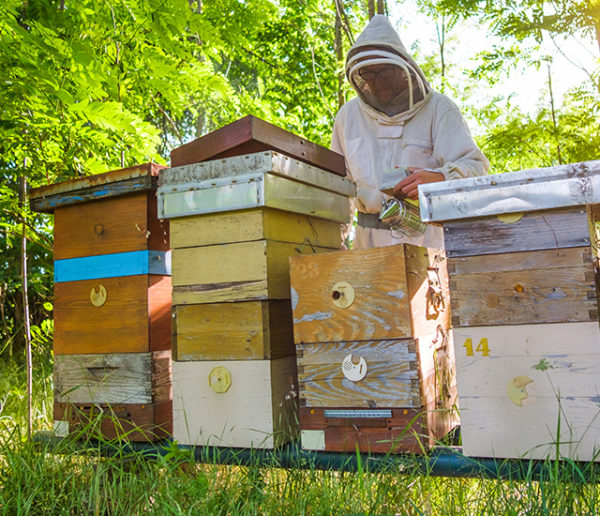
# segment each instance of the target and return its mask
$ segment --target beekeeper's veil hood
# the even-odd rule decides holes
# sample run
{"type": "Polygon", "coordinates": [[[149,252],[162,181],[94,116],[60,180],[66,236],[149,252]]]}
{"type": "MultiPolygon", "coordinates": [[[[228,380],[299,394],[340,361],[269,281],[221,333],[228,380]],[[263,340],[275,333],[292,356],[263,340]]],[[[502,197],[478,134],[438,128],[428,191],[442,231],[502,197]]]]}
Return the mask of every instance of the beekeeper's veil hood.
{"type": "Polygon", "coordinates": [[[376,110],[391,117],[407,119],[413,116],[429,99],[431,89],[419,67],[408,54],[398,35],[385,15],[376,15],[371,20],[349,51],[346,63],[346,75],[362,101],[376,110]],[[378,74],[366,73],[365,67],[373,67],[380,72],[378,74]]]}

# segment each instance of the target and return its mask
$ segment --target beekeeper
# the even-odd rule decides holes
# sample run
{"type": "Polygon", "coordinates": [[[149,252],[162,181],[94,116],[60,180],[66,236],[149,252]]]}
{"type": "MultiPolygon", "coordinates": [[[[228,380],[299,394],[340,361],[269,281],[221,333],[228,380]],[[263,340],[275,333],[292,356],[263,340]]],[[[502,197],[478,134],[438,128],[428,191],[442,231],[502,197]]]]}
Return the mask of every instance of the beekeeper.
{"type": "Polygon", "coordinates": [[[383,201],[388,197],[380,191],[380,186],[390,174],[401,175],[394,189],[395,197],[418,199],[418,184],[482,175],[486,173],[489,163],[473,140],[459,108],[447,97],[432,90],[421,70],[409,55],[387,17],[378,15],[373,17],[349,51],[346,62],[346,76],[359,96],[345,104],[337,114],[332,135],[332,149],[345,157],[347,172],[357,185],[357,196],[352,202],[358,213],[358,223],[354,240],[354,249],[361,249],[407,242],[428,247],[443,248],[443,237],[440,227],[430,225],[424,235],[408,237],[400,232],[392,230],[378,220],[383,201]]]}

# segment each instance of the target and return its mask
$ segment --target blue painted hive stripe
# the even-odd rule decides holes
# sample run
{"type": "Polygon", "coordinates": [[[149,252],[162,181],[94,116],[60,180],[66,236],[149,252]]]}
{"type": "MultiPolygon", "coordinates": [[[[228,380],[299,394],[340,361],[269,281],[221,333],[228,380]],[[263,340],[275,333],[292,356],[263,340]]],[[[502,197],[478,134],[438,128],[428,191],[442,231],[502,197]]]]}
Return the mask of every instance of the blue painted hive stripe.
{"type": "Polygon", "coordinates": [[[145,250],[143,251],[127,252],[59,260],[54,262],[54,282],[62,282],[117,277],[147,274],[171,275],[171,267],[170,252],[145,250]]]}

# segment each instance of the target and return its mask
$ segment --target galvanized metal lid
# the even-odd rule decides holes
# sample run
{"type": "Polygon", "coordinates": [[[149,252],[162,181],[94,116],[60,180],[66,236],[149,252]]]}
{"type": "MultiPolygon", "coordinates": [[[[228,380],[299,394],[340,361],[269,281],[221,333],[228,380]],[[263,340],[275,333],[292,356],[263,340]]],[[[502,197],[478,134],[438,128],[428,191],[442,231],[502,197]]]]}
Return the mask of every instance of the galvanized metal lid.
{"type": "Polygon", "coordinates": [[[481,217],[510,213],[545,210],[563,207],[593,204],[600,204],[600,161],[590,161],[573,164],[455,180],[427,184],[419,186],[420,213],[423,221],[429,222],[481,217]]]}
{"type": "Polygon", "coordinates": [[[335,175],[273,151],[268,151],[246,155],[227,158],[166,169],[159,175],[158,202],[158,218],[171,218],[261,207],[269,207],[345,223],[350,220],[348,197],[355,195],[355,184],[348,179],[335,175]]]}

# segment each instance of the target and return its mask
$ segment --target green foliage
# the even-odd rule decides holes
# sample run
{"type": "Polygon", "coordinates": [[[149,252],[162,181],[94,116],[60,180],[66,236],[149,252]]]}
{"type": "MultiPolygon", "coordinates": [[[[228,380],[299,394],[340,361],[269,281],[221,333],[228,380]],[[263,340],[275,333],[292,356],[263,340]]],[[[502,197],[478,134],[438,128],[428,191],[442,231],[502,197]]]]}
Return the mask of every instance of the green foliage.
{"type": "MultiPolygon", "coordinates": [[[[334,4],[328,0],[211,0],[203,2],[176,0],[7,0],[0,5],[0,175],[0,246],[4,259],[0,267],[0,349],[23,348],[21,279],[19,274],[21,222],[26,221],[33,323],[37,326],[50,314],[43,307],[52,297],[51,220],[19,206],[18,183],[22,176],[33,187],[150,161],[166,162],[171,148],[245,115],[253,114],[327,145],[337,97],[337,64],[333,48],[334,4]]],[[[361,19],[360,4],[355,0],[345,5],[351,20],[361,19]]]]}
{"type": "Polygon", "coordinates": [[[532,36],[540,41],[544,30],[554,33],[579,34],[596,36],[596,30],[600,22],[600,6],[596,0],[522,0],[518,2],[511,1],[471,0],[438,0],[437,7],[440,11],[464,18],[477,16],[491,22],[495,32],[502,36],[520,39],[532,36]]]}
{"type": "MultiPolygon", "coordinates": [[[[201,515],[254,514],[407,514],[463,515],[468,514],[595,514],[600,503],[598,472],[592,466],[566,461],[561,463],[549,461],[541,479],[534,479],[533,471],[525,466],[522,478],[497,479],[439,478],[406,463],[386,473],[370,473],[364,461],[357,473],[266,467],[221,466],[216,462],[196,465],[190,450],[165,442],[163,453],[144,454],[132,451],[124,442],[63,439],[57,443],[52,441],[28,441],[23,430],[26,426],[25,370],[17,363],[11,363],[0,376],[0,489],[0,514],[197,514],[201,515]]],[[[50,353],[35,355],[34,411],[36,428],[47,428],[52,413],[53,391],[51,382],[52,362],[50,353]]]]}
{"type": "MultiPolygon", "coordinates": [[[[122,449],[113,457],[102,457],[94,450],[81,455],[81,446],[66,439],[58,451],[28,443],[21,429],[26,427],[25,371],[20,351],[24,342],[20,269],[20,239],[24,227],[27,241],[35,373],[34,428],[47,428],[52,418],[52,314],[51,217],[32,213],[19,204],[19,179],[25,176],[32,187],[151,160],[166,161],[171,147],[251,113],[326,145],[336,108],[340,64],[334,54],[334,3],[321,0],[205,0],[5,0],[0,6],[0,241],[0,369],[0,513],[155,514],[359,513],[455,514],[594,513],[600,499],[596,485],[579,483],[583,475],[576,464],[540,482],[434,478],[411,470],[387,474],[349,473],[195,465],[190,454],[170,444],[161,457],[150,460],[122,449]]],[[[477,83],[493,84],[520,60],[538,67],[537,43],[542,33],[591,35],[598,22],[596,2],[498,2],[439,0],[420,4],[452,26],[461,18],[478,17],[504,39],[496,47],[480,54],[478,66],[463,83],[441,83],[439,56],[416,56],[437,87],[447,86],[486,129],[479,142],[493,164],[494,173],[558,164],[597,158],[600,146],[598,70],[592,71],[589,82],[571,90],[564,103],[552,111],[549,92],[543,94],[534,114],[523,114],[507,99],[497,98],[484,105],[473,94],[477,83]]],[[[364,25],[363,4],[356,0],[343,2],[352,29],[364,25]]],[[[445,36],[447,58],[461,37],[450,33],[445,36]]],[[[446,58],[445,70],[460,70],[459,65],[446,58]]]]}
{"type": "MultiPolygon", "coordinates": [[[[441,55],[434,55],[426,65],[433,73],[433,84],[439,88],[443,86],[450,95],[457,99],[466,113],[480,125],[478,142],[491,162],[491,173],[497,173],[598,159],[598,136],[600,132],[600,68],[586,70],[589,79],[568,91],[564,99],[556,98],[549,84],[540,94],[538,103],[526,112],[516,106],[512,98],[495,97],[484,101],[486,89],[502,82],[514,69],[551,67],[552,58],[542,53],[540,45],[543,37],[551,38],[559,53],[563,52],[561,44],[566,36],[595,37],[600,45],[600,14],[598,1],[562,1],[524,0],[517,2],[492,2],[481,0],[418,0],[421,9],[439,20],[447,19],[446,26],[449,31],[461,20],[473,19],[500,38],[489,48],[481,50],[475,58],[475,66],[468,70],[463,62],[459,68],[453,61],[446,44],[446,71],[462,68],[466,72],[461,76],[455,73],[444,84],[439,80],[441,55]]],[[[445,37],[450,42],[456,35],[451,32],[445,37]]]]}
{"type": "Polygon", "coordinates": [[[478,111],[477,116],[487,128],[486,134],[478,142],[494,166],[492,172],[496,173],[552,166],[562,163],[573,163],[597,159],[600,142],[600,95],[592,88],[580,87],[571,91],[567,97],[563,106],[552,115],[549,93],[533,114],[525,114],[511,104],[510,99],[496,99],[488,106],[478,111]]]}

